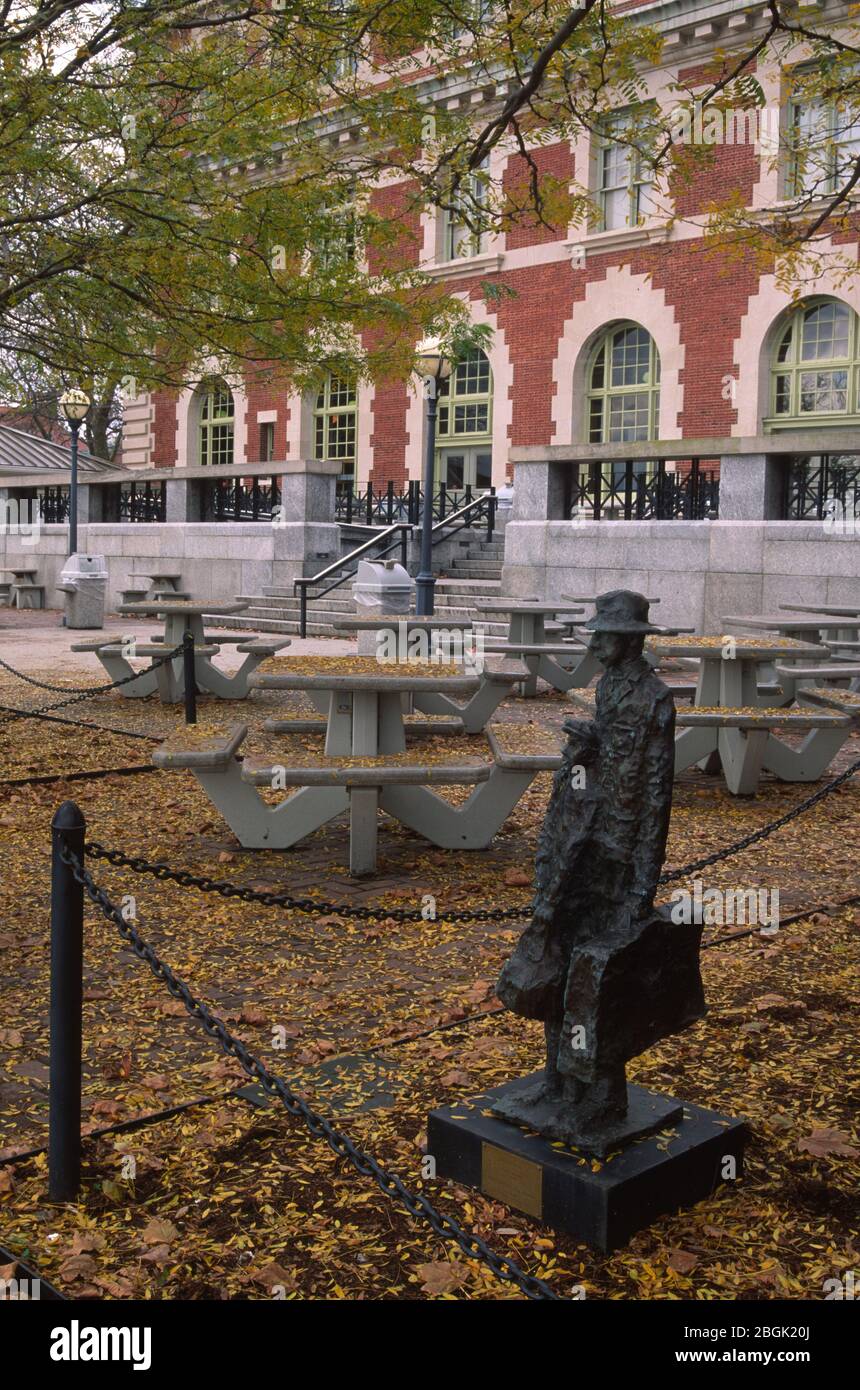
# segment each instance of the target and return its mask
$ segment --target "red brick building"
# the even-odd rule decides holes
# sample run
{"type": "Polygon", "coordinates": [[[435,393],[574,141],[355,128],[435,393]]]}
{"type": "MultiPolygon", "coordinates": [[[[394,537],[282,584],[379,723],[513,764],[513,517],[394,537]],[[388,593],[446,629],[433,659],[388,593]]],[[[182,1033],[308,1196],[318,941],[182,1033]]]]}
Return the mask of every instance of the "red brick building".
{"type": "MultiPolygon", "coordinates": [[[[763,104],[754,122],[743,111],[703,138],[713,148],[688,183],[674,189],[649,179],[611,135],[631,114],[622,107],[597,132],[541,149],[535,155],[546,172],[588,189],[597,211],[588,229],[527,225],[476,238],[448,215],[412,212],[407,184],[392,184],[371,194],[377,205],[402,209],[403,245],[429,276],[441,279],[468,303],[471,317],[493,328],[491,349],[459,367],[440,409],[438,476],[450,486],[500,484],[508,477],[511,446],[759,436],[794,426],[860,426],[860,280],[839,274],[838,260],[856,260],[859,233],[850,231],[823,245],[822,272],[808,283],[799,303],[779,284],[776,269],[706,254],[702,234],[710,203],[734,192],[754,212],[793,204],[804,187],[791,153],[798,128],[834,128],[825,103],[812,112],[795,109],[787,94],[784,71],[767,57],[755,69],[763,104]],[[486,285],[505,285],[514,295],[488,296],[486,285]]],[[[318,395],[304,399],[270,384],[223,382],[214,365],[182,394],[157,393],[128,404],[122,456],[128,466],[177,467],[306,458],[339,459],[343,475],[378,486],[420,477],[424,429],[421,397],[407,383],[352,389],[348,383],[330,380],[318,395]]],[[[664,34],[663,66],[648,73],[648,99],[665,108],[678,101],[670,86],[680,78],[703,88],[714,53],[749,49],[767,21],[764,10],[731,0],[655,0],[631,7],[664,34]]],[[[860,150],[860,129],[843,126],[819,156],[834,162],[831,185],[843,161],[860,150]]],[[[520,158],[510,146],[499,146],[491,155],[490,175],[503,184],[516,183],[520,158]]],[[[846,21],[847,5],[824,0],[816,13],[833,28],[846,21]]],[[[473,101],[466,87],[444,100],[473,101]]]]}

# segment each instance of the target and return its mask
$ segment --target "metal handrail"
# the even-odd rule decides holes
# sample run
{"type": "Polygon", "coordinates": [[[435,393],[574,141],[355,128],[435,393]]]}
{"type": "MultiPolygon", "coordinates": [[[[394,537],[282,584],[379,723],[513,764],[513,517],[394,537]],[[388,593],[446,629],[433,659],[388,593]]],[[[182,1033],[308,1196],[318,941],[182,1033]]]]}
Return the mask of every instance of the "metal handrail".
{"type": "Polygon", "coordinates": [[[467,522],[466,517],[475,510],[487,505],[487,541],[492,540],[497,502],[495,494],[495,488],[491,487],[489,490],[438,522],[432,528],[432,534],[440,533],[433,543],[434,546],[446,538],[440,532],[450,528],[455,521],[461,523],[454,530],[465,529],[467,522]]]}
{"type": "MultiPolygon", "coordinates": [[[[315,575],[296,578],[293,582],[294,592],[298,591],[300,603],[300,637],[306,637],[308,588],[323,582],[345,566],[357,560],[366,552],[386,540],[395,532],[401,533],[380,553],[384,556],[399,545],[401,550],[401,563],[407,567],[407,534],[411,535],[413,528],[411,524],[398,522],[378,532],[339,560],[333,562],[315,575]]],[[[357,571],[357,563],[355,568],[340,576],[331,584],[313,597],[321,598],[347,581],[357,571]]]]}

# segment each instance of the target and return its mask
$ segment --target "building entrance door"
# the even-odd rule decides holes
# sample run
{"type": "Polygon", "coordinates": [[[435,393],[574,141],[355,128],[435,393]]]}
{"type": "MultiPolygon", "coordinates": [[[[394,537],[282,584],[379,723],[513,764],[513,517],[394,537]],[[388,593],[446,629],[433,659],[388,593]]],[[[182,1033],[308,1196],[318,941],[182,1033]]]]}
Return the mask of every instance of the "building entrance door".
{"type": "Polygon", "coordinates": [[[439,450],[437,457],[437,477],[439,482],[445,484],[447,492],[459,492],[470,486],[473,492],[489,489],[492,483],[492,453],[488,446],[448,447],[439,450]]]}

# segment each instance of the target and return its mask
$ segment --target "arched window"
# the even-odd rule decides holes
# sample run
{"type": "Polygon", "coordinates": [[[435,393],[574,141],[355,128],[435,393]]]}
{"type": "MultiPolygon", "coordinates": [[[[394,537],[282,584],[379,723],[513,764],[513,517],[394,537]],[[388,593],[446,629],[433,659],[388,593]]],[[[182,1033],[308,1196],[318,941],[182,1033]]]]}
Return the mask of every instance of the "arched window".
{"type": "Polygon", "coordinates": [[[354,475],[355,469],[357,420],[357,394],[355,381],[340,378],[329,372],[318,394],[314,414],[314,457],[323,460],[335,460],[341,463],[341,474],[354,475]]]}
{"type": "Polygon", "coordinates": [[[588,442],[605,443],[657,439],[659,432],[659,398],[660,360],[654,341],[644,329],[631,322],[611,329],[602,335],[594,351],[588,374],[588,442]]]}
{"type": "Polygon", "coordinates": [[[484,351],[476,350],[461,359],[449,378],[440,382],[437,430],[437,476],[448,488],[459,489],[469,486],[480,489],[490,487],[492,480],[492,410],[493,388],[491,367],[484,351]]]}
{"type": "Polygon", "coordinates": [[[805,421],[812,423],[838,418],[839,422],[860,417],[860,328],[857,315],[847,306],[839,301],[827,299],[808,302],[795,309],[779,337],[771,370],[771,407],[769,425],[777,428],[790,422],[805,421]]]}
{"type": "Polygon", "coordinates": [[[218,378],[202,383],[199,388],[200,402],[199,431],[199,462],[203,465],[232,465],[234,461],[234,428],[235,418],[233,396],[226,383],[218,378]]]}

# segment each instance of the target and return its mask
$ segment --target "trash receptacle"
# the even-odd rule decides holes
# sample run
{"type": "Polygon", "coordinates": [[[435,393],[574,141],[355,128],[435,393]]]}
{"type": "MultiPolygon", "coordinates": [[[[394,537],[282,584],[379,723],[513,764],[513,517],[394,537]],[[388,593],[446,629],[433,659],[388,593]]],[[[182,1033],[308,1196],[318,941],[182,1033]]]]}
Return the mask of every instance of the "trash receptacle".
{"type": "Polygon", "coordinates": [[[103,628],[106,592],[108,575],[104,556],[77,553],[69,557],[61,573],[58,587],[65,595],[66,626],[74,629],[103,628]]]}
{"type": "Polygon", "coordinates": [[[411,611],[415,584],[404,567],[395,561],[360,561],[352,590],[359,614],[369,617],[391,615],[405,615],[411,611]]]}
{"type": "MultiPolygon", "coordinates": [[[[393,561],[360,561],[352,589],[357,616],[368,618],[383,618],[387,616],[404,616],[412,611],[415,583],[403,566],[393,561]]],[[[357,651],[360,656],[378,656],[380,635],[376,630],[360,631],[357,635],[357,651]]]]}

